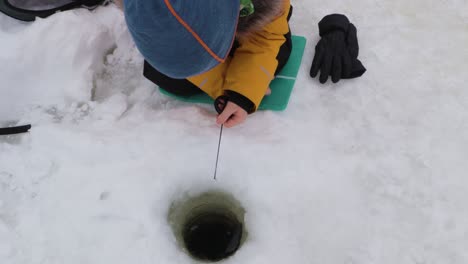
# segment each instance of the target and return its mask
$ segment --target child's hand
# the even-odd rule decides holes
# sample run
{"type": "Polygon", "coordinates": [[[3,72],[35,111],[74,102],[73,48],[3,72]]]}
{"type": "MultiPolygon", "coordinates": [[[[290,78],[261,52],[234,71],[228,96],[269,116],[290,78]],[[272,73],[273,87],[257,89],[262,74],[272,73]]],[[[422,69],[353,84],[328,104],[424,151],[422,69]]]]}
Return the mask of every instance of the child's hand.
{"type": "Polygon", "coordinates": [[[245,121],[248,115],[248,113],[242,108],[236,104],[229,101],[228,102],[224,109],[221,113],[217,118],[217,124],[221,125],[222,124],[229,128],[237,125],[240,124],[245,121]]]}

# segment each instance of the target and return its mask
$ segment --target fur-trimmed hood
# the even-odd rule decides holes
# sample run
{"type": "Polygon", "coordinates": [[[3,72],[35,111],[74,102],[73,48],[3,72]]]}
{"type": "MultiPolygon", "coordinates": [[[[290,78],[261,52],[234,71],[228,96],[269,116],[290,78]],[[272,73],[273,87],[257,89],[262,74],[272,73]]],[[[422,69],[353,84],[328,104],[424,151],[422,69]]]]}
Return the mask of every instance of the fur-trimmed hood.
{"type": "Polygon", "coordinates": [[[246,36],[253,32],[260,30],[269,23],[276,17],[281,14],[284,10],[285,0],[252,0],[253,6],[254,4],[255,11],[252,15],[245,17],[240,17],[239,20],[237,30],[237,36],[242,37],[246,36]]]}

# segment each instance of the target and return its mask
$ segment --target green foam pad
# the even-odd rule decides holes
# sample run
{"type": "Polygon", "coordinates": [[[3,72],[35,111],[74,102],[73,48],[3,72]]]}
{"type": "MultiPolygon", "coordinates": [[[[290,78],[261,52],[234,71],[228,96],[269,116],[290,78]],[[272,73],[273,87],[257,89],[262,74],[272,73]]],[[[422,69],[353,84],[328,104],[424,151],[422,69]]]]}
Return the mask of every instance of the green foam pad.
{"type": "MultiPolygon", "coordinates": [[[[270,86],[272,93],[269,95],[264,97],[258,109],[261,110],[267,110],[282,111],[286,109],[299,71],[306,43],[306,38],[299,36],[292,36],[293,49],[289,59],[286,65],[271,83],[270,86]]],[[[163,89],[159,88],[160,92],[168,96],[185,102],[209,104],[213,104],[213,99],[206,94],[203,93],[187,97],[178,96],[168,92],[163,89]]]]}

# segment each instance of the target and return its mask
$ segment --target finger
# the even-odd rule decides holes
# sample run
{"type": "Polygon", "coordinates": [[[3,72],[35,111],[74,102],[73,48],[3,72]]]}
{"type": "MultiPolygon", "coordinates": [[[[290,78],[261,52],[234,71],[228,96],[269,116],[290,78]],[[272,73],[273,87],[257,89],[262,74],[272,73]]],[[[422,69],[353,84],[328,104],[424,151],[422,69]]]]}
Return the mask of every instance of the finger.
{"type": "Polygon", "coordinates": [[[232,117],[228,119],[225,124],[226,127],[229,128],[233,127],[245,121],[247,114],[242,113],[239,111],[235,113],[231,116],[232,117]]]}
{"type": "Polygon", "coordinates": [[[312,64],[310,72],[310,76],[314,79],[317,75],[319,70],[322,63],[323,58],[324,54],[324,50],[321,48],[316,48],[316,50],[312,64]]]}
{"type": "Polygon", "coordinates": [[[271,89],[269,86],[267,90],[265,93],[266,96],[271,94],[271,89]]]}
{"type": "Polygon", "coordinates": [[[219,101],[216,102],[216,110],[219,114],[222,113],[226,105],[224,101],[219,100],[219,101]]]}
{"type": "Polygon", "coordinates": [[[320,76],[320,81],[323,85],[327,80],[329,75],[330,75],[333,59],[333,57],[330,53],[326,53],[324,59],[323,64],[320,71],[321,71],[320,76]]]}
{"type": "Polygon", "coordinates": [[[220,125],[223,124],[234,114],[236,110],[235,107],[233,107],[232,103],[228,102],[228,103],[222,112],[217,118],[217,119],[216,123],[220,125]]]}
{"type": "Polygon", "coordinates": [[[219,114],[223,111],[228,101],[228,98],[225,96],[219,96],[215,101],[215,109],[218,113],[219,114]]]}
{"type": "Polygon", "coordinates": [[[360,60],[356,59],[353,64],[353,66],[350,75],[347,77],[352,78],[356,78],[362,76],[366,71],[366,69],[362,64],[360,60]]]}
{"type": "Polygon", "coordinates": [[[332,81],[333,83],[337,83],[341,78],[342,71],[341,58],[340,56],[335,56],[333,61],[332,72],[332,81]]]}
{"type": "Polygon", "coordinates": [[[355,42],[357,39],[357,30],[354,24],[350,23],[348,28],[347,35],[347,40],[346,40],[348,45],[353,43],[350,42],[355,42]]]}
{"type": "Polygon", "coordinates": [[[342,76],[343,78],[347,78],[351,75],[352,67],[352,61],[350,56],[349,53],[345,53],[343,57],[342,55],[342,65],[343,67],[342,72],[342,76]]]}
{"type": "Polygon", "coordinates": [[[358,57],[359,53],[359,48],[357,36],[357,30],[355,26],[351,23],[348,28],[347,39],[347,43],[348,49],[352,58],[355,59],[358,57]]]}

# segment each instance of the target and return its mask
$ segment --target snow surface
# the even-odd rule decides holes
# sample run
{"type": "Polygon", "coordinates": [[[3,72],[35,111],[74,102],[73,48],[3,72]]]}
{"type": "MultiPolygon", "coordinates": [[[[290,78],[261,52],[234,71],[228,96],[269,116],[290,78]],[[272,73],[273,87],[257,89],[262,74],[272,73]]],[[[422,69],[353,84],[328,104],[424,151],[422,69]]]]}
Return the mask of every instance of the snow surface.
{"type": "Polygon", "coordinates": [[[224,132],[217,182],[212,179],[219,129],[214,123],[213,108],[177,102],[158,93],[152,84],[142,77],[142,59],[130,39],[121,13],[113,6],[102,7],[92,12],[81,10],[65,12],[28,24],[0,15],[0,125],[32,122],[34,128],[28,135],[0,137],[0,264],[169,263],[193,263],[177,246],[166,220],[169,203],[187,193],[196,193],[214,188],[233,193],[246,208],[249,237],[243,248],[224,263],[457,264],[468,264],[468,1],[464,0],[371,0],[296,0],[291,26],[295,34],[304,35],[309,40],[298,81],[286,112],[260,112],[252,115],[246,123],[224,132]],[[318,38],[317,22],[332,11],[346,13],[358,28],[362,60],[369,70],[363,78],[322,85],[307,75],[318,38]]]}

